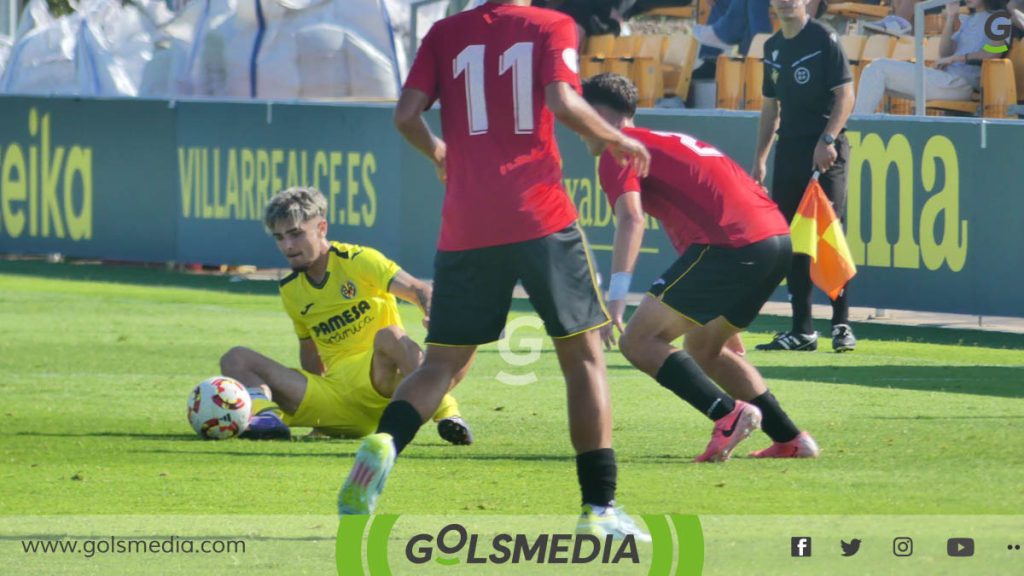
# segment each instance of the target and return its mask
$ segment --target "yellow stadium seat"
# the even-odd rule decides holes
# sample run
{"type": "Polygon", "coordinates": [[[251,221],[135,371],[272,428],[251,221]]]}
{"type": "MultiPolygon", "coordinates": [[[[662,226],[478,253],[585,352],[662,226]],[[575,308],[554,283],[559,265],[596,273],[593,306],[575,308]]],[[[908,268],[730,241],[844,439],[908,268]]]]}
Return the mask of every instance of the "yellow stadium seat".
{"type": "Polygon", "coordinates": [[[971,101],[958,101],[930,100],[926,103],[928,108],[948,112],[979,115],[990,118],[1002,118],[1013,117],[1008,114],[1008,107],[1017,103],[1017,96],[1016,83],[1013,71],[1013,63],[1008,59],[988,59],[983,61],[981,81],[981,94],[971,101]]]}
{"type": "Polygon", "coordinates": [[[849,62],[855,63],[859,61],[868,37],[861,35],[852,34],[840,36],[840,42],[849,62]]]}
{"type": "Polygon", "coordinates": [[[989,118],[1004,118],[1011,117],[1008,113],[1008,106],[1016,105],[1018,100],[1013,63],[1008,59],[994,59],[984,61],[982,67],[982,108],[983,116],[989,118]]]}
{"type": "Polygon", "coordinates": [[[593,56],[597,56],[606,57],[612,54],[615,44],[616,37],[609,34],[607,35],[601,35],[591,36],[587,38],[585,54],[593,56]]]}
{"type": "Polygon", "coordinates": [[[677,96],[683,100],[687,99],[699,47],[696,38],[688,34],[674,34],[669,39],[669,43],[662,62],[663,81],[666,92],[677,96]]]}
{"type": "Polygon", "coordinates": [[[1024,39],[1018,39],[1012,45],[1008,56],[1013,65],[1018,102],[1024,102],[1024,39]]]}
{"type": "Polygon", "coordinates": [[[716,73],[716,107],[726,109],[740,109],[743,96],[743,62],[731,59],[724,55],[720,55],[717,60],[716,73]]]}
{"type": "Polygon", "coordinates": [[[765,43],[771,34],[758,34],[753,39],[746,57],[743,62],[743,89],[744,93],[743,110],[760,110],[762,103],[763,63],[765,43]]]}
{"type": "Polygon", "coordinates": [[[897,40],[891,36],[878,34],[869,36],[866,40],[861,55],[857,61],[861,63],[883,58],[887,58],[891,56],[895,47],[897,40]]]}
{"type": "Polygon", "coordinates": [[[915,52],[916,54],[914,39],[910,37],[903,37],[898,39],[889,57],[895,60],[904,61],[915,61],[915,52]]]}
{"type": "Polygon", "coordinates": [[[856,2],[843,2],[828,5],[827,13],[846,17],[850,19],[855,19],[863,17],[880,18],[887,16],[891,13],[891,7],[871,4],[867,4],[856,2]]]}

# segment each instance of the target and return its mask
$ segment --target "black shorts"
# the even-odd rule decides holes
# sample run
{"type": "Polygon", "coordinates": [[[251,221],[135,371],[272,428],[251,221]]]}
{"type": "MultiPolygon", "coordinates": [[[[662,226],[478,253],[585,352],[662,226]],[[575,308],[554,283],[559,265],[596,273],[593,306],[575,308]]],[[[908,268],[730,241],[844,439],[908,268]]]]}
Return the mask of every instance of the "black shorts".
{"type": "Polygon", "coordinates": [[[759,314],[760,310],[789,270],[792,251],[789,234],[776,236],[739,248],[692,244],[663,275],[653,283],[649,293],[691,321],[703,325],[721,315],[736,328],[746,328],[759,314]]]}
{"type": "Polygon", "coordinates": [[[513,244],[461,251],[440,251],[436,254],[433,292],[427,343],[453,346],[480,345],[498,340],[505,326],[516,282],[521,282],[529,296],[530,302],[543,321],[548,335],[555,338],[564,338],[599,327],[610,321],[597,283],[596,274],[584,236],[576,223],[564,229],[541,238],[513,244]]]}

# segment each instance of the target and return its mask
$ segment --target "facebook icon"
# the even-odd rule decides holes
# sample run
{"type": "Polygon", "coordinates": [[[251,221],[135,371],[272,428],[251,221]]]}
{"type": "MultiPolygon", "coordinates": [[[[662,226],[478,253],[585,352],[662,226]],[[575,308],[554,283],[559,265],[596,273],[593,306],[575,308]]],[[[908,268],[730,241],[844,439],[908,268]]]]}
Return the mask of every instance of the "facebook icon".
{"type": "Polygon", "coordinates": [[[811,537],[791,537],[791,557],[810,557],[812,554],[812,541],[811,537]]]}

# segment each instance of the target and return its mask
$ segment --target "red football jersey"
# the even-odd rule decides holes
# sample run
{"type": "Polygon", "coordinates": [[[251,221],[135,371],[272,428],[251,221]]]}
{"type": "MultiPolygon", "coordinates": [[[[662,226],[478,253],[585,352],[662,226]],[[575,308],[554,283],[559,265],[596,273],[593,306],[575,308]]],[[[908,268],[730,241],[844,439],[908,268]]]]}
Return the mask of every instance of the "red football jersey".
{"type": "Polygon", "coordinates": [[[623,132],[645,144],[651,155],[649,176],[640,180],[631,167],[621,167],[607,151],[601,156],[599,167],[600,181],[613,208],[618,198],[626,192],[640,192],[644,211],[660,220],[674,246],[680,253],[692,243],[736,247],[742,247],[776,235],[787,234],[790,228],[776,205],[750,176],[730,158],[712,146],[685,134],[657,132],[639,128],[625,128],[623,132]]]}
{"type": "Polygon", "coordinates": [[[442,250],[462,250],[513,243],[542,237],[567,227],[577,218],[576,210],[562,186],[561,158],[554,138],[554,116],[545,104],[544,87],[553,82],[567,82],[579,91],[576,24],[570,17],[552,10],[490,3],[436,22],[422,42],[404,88],[420,90],[441,103],[442,133],[447,145],[447,183],[438,248],[442,250]]]}

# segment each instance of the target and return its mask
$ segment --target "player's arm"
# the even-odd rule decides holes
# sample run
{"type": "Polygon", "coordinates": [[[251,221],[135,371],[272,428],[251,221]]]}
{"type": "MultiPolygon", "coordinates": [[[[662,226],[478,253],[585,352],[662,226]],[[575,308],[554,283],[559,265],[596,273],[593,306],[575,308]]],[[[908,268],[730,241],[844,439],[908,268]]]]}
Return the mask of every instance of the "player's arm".
{"type": "Polygon", "coordinates": [[[323,374],[323,364],[316,347],[314,340],[311,338],[299,338],[299,344],[300,366],[305,370],[311,373],[320,375],[323,374]]]}
{"type": "MultiPolygon", "coordinates": [[[[623,319],[626,307],[625,298],[629,291],[633,273],[643,240],[645,220],[639,191],[628,191],[620,196],[615,202],[614,208],[616,224],[612,260],[612,271],[607,298],[607,305],[614,325],[621,332],[625,331],[623,319]]],[[[614,331],[609,327],[601,332],[607,348],[615,344],[614,331]]]]}
{"type": "Polygon", "coordinates": [[[771,150],[775,134],[779,126],[779,104],[777,98],[763,97],[761,113],[759,122],[753,170],[752,175],[755,180],[763,185],[766,174],[767,159],[771,150]]]}
{"type": "Polygon", "coordinates": [[[651,157],[643,144],[625,135],[613,127],[602,118],[597,113],[577,92],[568,82],[556,81],[545,85],[545,100],[548,107],[559,121],[584,138],[599,140],[605,144],[608,151],[622,164],[629,163],[640,177],[647,177],[651,157]]]}
{"type": "Polygon", "coordinates": [[[815,169],[825,172],[832,166],[838,156],[834,144],[825,144],[823,139],[826,134],[836,138],[845,125],[854,107],[855,97],[852,81],[833,89],[834,97],[834,103],[828,122],[816,147],[814,155],[814,161],[815,169]]]}
{"type": "Polygon", "coordinates": [[[424,314],[425,320],[429,319],[432,293],[432,287],[425,282],[414,277],[401,269],[392,279],[388,288],[388,291],[404,301],[411,303],[419,307],[424,314]]]}
{"type": "Polygon", "coordinates": [[[422,115],[423,111],[430,105],[432,99],[425,93],[416,89],[404,89],[396,106],[393,119],[395,126],[409,143],[433,162],[438,172],[439,178],[444,182],[446,178],[445,166],[446,148],[445,142],[433,134],[422,115]]]}

